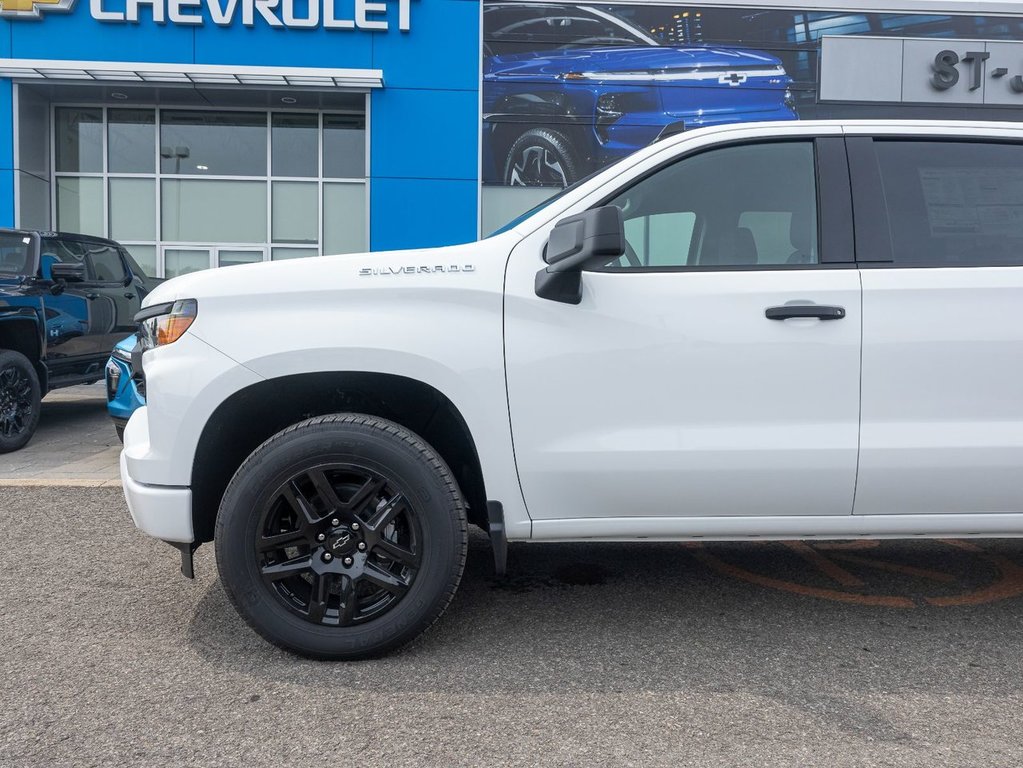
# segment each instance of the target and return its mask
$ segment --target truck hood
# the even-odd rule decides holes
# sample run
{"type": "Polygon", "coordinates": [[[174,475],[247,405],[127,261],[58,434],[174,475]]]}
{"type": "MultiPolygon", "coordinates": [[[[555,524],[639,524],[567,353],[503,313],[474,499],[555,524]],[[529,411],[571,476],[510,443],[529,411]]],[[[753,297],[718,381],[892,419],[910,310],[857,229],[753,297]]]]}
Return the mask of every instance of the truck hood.
{"type": "Polygon", "coordinates": [[[572,73],[632,73],[649,76],[652,82],[659,75],[673,72],[706,70],[710,71],[761,70],[782,68],[780,59],[764,52],[739,48],[690,46],[686,47],[614,47],[543,51],[530,53],[493,56],[487,60],[485,74],[486,78],[536,76],[557,76],[572,73]]]}
{"type": "Polygon", "coordinates": [[[201,314],[203,299],[231,298],[272,303],[274,298],[302,294],[313,294],[342,289],[351,290],[405,286],[440,286],[480,272],[483,260],[477,243],[439,248],[304,258],[278,262],[268,262],[200,271],[168,280],[155,288],[146,298],[143,305],[148,306],[189,298],[198,300],[201,314]]]}

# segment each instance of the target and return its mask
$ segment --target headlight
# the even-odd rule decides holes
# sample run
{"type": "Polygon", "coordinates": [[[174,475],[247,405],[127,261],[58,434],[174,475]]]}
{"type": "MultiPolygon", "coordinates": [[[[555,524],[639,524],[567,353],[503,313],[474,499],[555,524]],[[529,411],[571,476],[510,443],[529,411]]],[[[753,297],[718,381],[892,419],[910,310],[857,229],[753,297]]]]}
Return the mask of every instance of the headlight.
{"type": "Polygon", "coordinates": [[[195,320],[197,313],[197,302],[193,299],[186,299],[170,303],[155,305],[144,309],[136,315],[135,319],[139,324],[139,337],[142,352],[173,343],[181,338],[195,320]]]}
{"type": "Polygon", "coordinates": [[[122,361],[130,365],[132,361],[132,357],[131,352],[115,347],[112,351],[112,357],[122,361]]]}

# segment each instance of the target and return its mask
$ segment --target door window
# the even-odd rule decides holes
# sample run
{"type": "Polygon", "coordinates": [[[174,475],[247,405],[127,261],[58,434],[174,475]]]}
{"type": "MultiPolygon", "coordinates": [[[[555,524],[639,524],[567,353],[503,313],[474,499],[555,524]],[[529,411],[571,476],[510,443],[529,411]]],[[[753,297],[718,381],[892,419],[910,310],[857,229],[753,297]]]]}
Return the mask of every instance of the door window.
{"type": "Polygon", "coordinates": [[[117,248],[99,244],[85,243],[87,270],[91,280],[103,283],[123,283],[127,277],[126,271],[117,248]]]}
{"type": "Polygon", "coordinates": [[[628,252],[609,266],[613,269],[650,268],[747,268],[818,264],[819,258],[816,178],[813,142],[799,141],[725,147],[691,157],[655,172],[609,202],[623,208],[628,252]]]}
{"type": "Polygon", "coordinates": [[[890,229],[894,264],[898,266],[971,266],[1023,264],[1023,145],[970,142],[911,141],[875,141],[890,229]]]}

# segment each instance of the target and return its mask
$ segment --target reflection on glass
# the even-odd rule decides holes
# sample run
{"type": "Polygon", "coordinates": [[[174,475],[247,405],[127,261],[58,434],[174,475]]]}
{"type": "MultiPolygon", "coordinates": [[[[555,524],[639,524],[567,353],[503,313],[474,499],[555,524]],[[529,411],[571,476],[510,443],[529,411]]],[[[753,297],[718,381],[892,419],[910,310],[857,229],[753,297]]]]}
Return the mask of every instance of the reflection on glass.
{"type": "Polygon", "coordinates": [[[202,111],[164,111],[161,116],[161,132],[160,143],[161,171],[166,174],[236,176],[267,176],[267,113],[208,112],[202,111]]]}
{"type": "Polygon", "coordinates": [[[102,110],[98,108],[58,108],[55,113],[56,167],[57,172],[98,173],[103,172],[103,137],[102,110]]]}
{"type": "Polygon", "coordinates": [[[151,110],[123,109],[109,109],[108,114],[108,162],[110,173],[155,173],[155,112],[151,110]]]}
{"type": "Polygon", "coordinates": [[[262,262],[263,260],[263,250],[238,250],[220,249],[218,252],[218,266],[225,267],[262,262]]]}
{"type": "Polygon", "coordinates": [[[146,276],[151,277],[157,277],[157,250],[155,245],[124,245],[126,249],[146,276]]]}
{"type": "Polygon", "coordinates": [[[57,228],[63,232],[84,234],[104,236],[103,189],[102,178],[58,178],[56,182],[57,186],[57,228]]]}
{"type": "Polygon", "coordinates": [[[273,114],[272,119],[272,171],[274,176],[305,177],[317,177],[319,172],[318,144],[319,130],[319,120],[316,114],[273,114]]]}
{"type": "Polygon", "coordinates": [[[200,249],[178,249],[168,248],[164,250],[165,270],[165,277],[170,278],[210,268],[210,251],[200,249]]]}
{"type": "Polygon", "coordinates": [[[361,115],[324,115],[323,147],[323,176],[327,178],[362,178],[366,177],[365,117],[361,115]]]}
{"type": "Polygon", "coordinates": [[[265,243],[267,238],[267,184],[261,181],[193,180],[163,179],[162,183],[162,237],[163,241],[201,243],[265,243]]]}
{"type": "Polygon", "coordinates": [[[280,243],[317,244],[319,240],[318,186],[315,182],[273,182],[272,216],[272,231],[273,241],[280,243]]]}
{"type": "Polygon", "coordinates": [[[156,234],[155,179],[123,178],[111,178],[109,182],[110,217],[110,237],[116,240],[155,240],[156,234]]]}
{"type": "Polygon", "coordinates": [[[280,247],[272,249],[272,261],[279,261],[300,258],[304,258],[317,256],[317,250],[308,248],[297,248],[280,247]]]}
{"type": "Polygon", "coordinates": [[[363,183],[334,183],[324,185],[323,193],[324,227],[323,254],[328,255],[362,252],[366,250],[366,189],[363,183]]]}

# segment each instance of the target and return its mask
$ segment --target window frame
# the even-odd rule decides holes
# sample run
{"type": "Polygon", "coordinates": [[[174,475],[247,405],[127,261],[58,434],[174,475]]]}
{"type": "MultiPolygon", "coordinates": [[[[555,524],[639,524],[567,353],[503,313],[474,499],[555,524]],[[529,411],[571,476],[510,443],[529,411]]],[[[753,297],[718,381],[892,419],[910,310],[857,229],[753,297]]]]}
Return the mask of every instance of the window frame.
{"type": "Polygon", "coordinates": [[[1001,145],[1017,146],[1023,151],[1023,141],[999,137],[975,137],[944,134],[914,133],[896,134],[854,135],[846,138],[852,188],[857,266],[866,269],[886,268],[891,269],[967,269],[999,267],[1005,268],[1023,267],[1023,254],[1017,262],[977,260],[968,263],[928,262],[899,263],[895,258],[890,219],[880,167],[880,160],[875,149],[875,143],[925,143],[1001,145]]]}
{"type": "Polygon", "coordinates": [[[93,232],[73,233],[93,237],[112,239],[110,181],[114,179],[149,179],[155,181],[156,231],[154,240],[125,239],[116,241],[128,250],[136,247],[155,248],[155,278],[163,279],[166,275],[163,254],[165,248],[252,247],[254,243],[199,243],[163,240],[160,183],[166,179],[191,180],[205,179],[239,181],[263,181],[266,188],[267,242],[254,245],[265,246],[266,260],[271,260],[274,248],[303,248],[310,257],[327,255],[331,252],[325,249],[325,188],[334,185],[350,185],[361,189],[363,204],[361,223],[364,239],[362,252],[370,249],[373,180],[370,174],[372,139],[371,101],[369,91],[358,91],[361,109],[317,108],[293,105],[278,107],[197,107],[162,105],[149,100],[130,105],[88,100],[55,101],[48,106],[51,127],[55,125],[57,109],[95,109],[101,112],[103,161],[102,170],[97,172],[56,171],[55,161],[57,150],[55,129],[48,140],[50,194],[50,230],[59,231],[57,186],[63,178],[98,179],[102,186],[102,227],[93,232]],[[164,174],[160,167],[160,135],[163,112],[181,110],[231,113],[256,111],[264,115],[268,129],[266,138],[267,176],[243,176],[164,174]],[[272,213],[272,189],[274,181],[296,181],[311,182],[318,185],[318,244],[273,243],[270,224],[272,213]],[[316,115],[318,124],[318,177],[294,177],[273,175],[272,132],[273,116],[279,114],[301,114],[316,115]],[[154,171],[145,173],[114,172],[110,170],[109,112],[126,110],[152,110],[155,116],[154,171]],[[363,122],[363,172],[361,176],[341,177],[324,176],[323,141],[324,123],[329,117],[354,115],[363,122]]]}
{"type": "MultiPolygon", "coordinates": [[[[849,162],[843,136],[802,136],[732,140],[713,144],[665,161],[650,169],[624,186],[602,197],[598,203],[590,206],[590,210],[602,207],[652,176],[671,166],[703,154],[730,147],[791,143],[809,143],[813,144],[816,193],[818,252],[820,256],[818,263],[727,265],[696,265],[584,268],[585,272],[624,274],[693,272],[726,272],[781,271],[815,269],[855,268],[853,214],[849,162]]],[[[698,217],[694,234],[701,224],[698,217]]]]}

